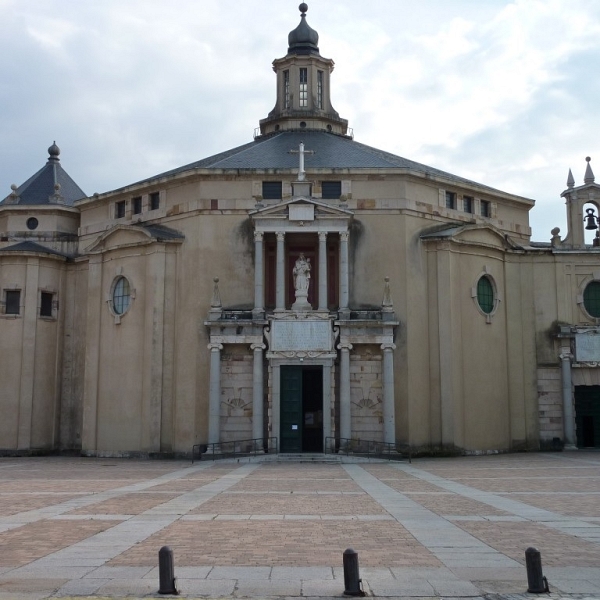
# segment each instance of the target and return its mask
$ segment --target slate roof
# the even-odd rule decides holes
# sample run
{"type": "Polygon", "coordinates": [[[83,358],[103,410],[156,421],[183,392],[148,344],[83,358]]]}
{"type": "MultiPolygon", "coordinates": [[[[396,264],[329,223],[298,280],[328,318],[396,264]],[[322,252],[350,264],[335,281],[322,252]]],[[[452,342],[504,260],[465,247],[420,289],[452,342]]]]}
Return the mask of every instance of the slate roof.
{"type": "Polygon", "coordinates": [[[2,248],[0,248],[0,252],[33,252],[44,253],[63,257],[68,259],[68,255],[52,249],[31,241],[24,241],[13,245],[2,248]]]}
{"type": "Polygon", "coordinates": [[[263,169],[298,169],[298,155],[289,154],[289,150],[297,150],[301,141],[305,144],[306,150],[313,150],[315,154],[305,156],[305,165],[306,171],[323,168],[330,169],[390,169],[399,168],[418,172],[430,177],[442,177],[459,185],[464,184],[475,185],[495,192],[499,191],[490,187],[369,146],[355,141],[347,137],[320,131],[283,131],[258,138],[252,142],[169,171],[136,183],[146,183],[159,178],[171,176],[199,169],[238,169],[242,170],[263,169]]]}
{"type": "MultiPolygon", "coordinates": [[[[60,184],[59,192],[63,200],[62,205],[73,206],[74,202],[87,196],[62,167],[58,157],[60,152],[57,146],[53,145],[49,149],[50,156],[46,164],[23,184],[17,188],[16,192],[19,197],[17,205],[41,205],[58,204],[49,200],[56,193],[55,185],[60,184]]],[[[2,202],[6,201],[10,196],[9,194],[2,202]]]]}

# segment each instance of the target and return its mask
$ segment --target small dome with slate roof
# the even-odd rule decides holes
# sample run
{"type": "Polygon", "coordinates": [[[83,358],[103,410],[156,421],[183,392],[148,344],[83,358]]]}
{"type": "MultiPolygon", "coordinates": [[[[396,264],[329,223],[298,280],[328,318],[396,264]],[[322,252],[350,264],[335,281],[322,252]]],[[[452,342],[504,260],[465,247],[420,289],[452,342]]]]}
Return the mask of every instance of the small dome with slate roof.
{"type": "Polygon", "coordinates": [[[303,3],[299,5],[301,20],[298,26],[288,34],[288,51],[286,56],[273,62],[273,68],[277,75],[276,105],[266,118],[260,121],[260,135],[264,136],[283,131],[298,130],[311,131],[323,131],[344,136],[348,134],[348,121],[342,118],[332,106],[331,95],[330,76],[334,68],[333,60],[321,56],[318,48],[319,34],[307,24],[306,18],[307,4],[303,3]]]}
{"type": "Polygon", "coordinates": [[[301,14],[301,20],[297,28],[290,32],[288,36],[288,54],[309,54],[314,53],[319,54],[318,42],[319,36],[317,32],[309,26],[306,20],[306,14],[308,7],[306,3],[302,3],[299,7],[301,14]]]}
{"type": "Polygon", "coordinates": [[[46,165],[20,186],[13,190],[0,204],[37,205],[63,204],[67,206],[73,206],[74,202],[87,196],[62,167],[60,163],[60,150],[55,141],[48,149],[49,157],[46,165]]]}

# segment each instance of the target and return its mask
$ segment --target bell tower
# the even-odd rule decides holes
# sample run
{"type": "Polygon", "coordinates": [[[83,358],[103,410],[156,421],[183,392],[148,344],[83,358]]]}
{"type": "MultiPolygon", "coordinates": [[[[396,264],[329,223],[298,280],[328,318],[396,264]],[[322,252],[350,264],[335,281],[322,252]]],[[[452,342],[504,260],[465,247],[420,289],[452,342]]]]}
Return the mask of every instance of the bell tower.
{"type": "Polygon", "coordinates": [[[331,105],[330,92],[330,77],[334,67],[334,61],[320,56],[318,44],[319,37],[317,32],[309,26],[306,20],[307,4],[302,2],[299,7],[301,14],[301,20],[297,28],[290,32],[288,38],[288,52],[286,56],[273,62],[273,68],[277,76],[277,98],[275,107],[266,118],[260,121],[260,135],[266,135],[281,131],[300,130],[323,131],[347,136],[348,121],[341,118],[331,105]]]}
{"type": "Polygon", "coordinates": [[[568,233],[560,246],[575,249],[582,249],[586,247],[584,229],[598,231],[598,216],[592,207],[600,213],[600,185],[596,184],[594,174],[590,166],[591,158],[586,156],[587,163],[583,185],[577,187],[570,169],[567,181],[567,189],[561,195],[566,200],[568,233]],[[587,204],[591,208],[584,209],[587,204]]]}

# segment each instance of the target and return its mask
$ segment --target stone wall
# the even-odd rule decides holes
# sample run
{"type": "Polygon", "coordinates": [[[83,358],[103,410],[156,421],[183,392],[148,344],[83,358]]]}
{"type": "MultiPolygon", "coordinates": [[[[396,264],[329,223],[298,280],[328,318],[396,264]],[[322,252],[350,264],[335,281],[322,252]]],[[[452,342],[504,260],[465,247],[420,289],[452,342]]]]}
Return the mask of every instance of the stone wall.
{"type": "Polygon", "coordinates": [[[226,346],[222,352],[221,365],[221,399],[220,412],[221,442],[236,440],[246,440],[252,438],[252,406],[253,384],[253,356],[245,346],[226,346]]]}
{"type": "Polygon", "coordinates": [[[355,346],[350,357],[352,439],[383,441],[383,399],[382,376],[382,354],[378,346],[355,346]]]}
{"type": "Polygon", "coordinates": [[[550,441],[554,438],[564,439],[563,426],[562,389],[560,368],[556,367],[547,368],[543,367],[538,367],[537,372],[538,385],[539,419],[540,441],[548,440],[550,441]]]}

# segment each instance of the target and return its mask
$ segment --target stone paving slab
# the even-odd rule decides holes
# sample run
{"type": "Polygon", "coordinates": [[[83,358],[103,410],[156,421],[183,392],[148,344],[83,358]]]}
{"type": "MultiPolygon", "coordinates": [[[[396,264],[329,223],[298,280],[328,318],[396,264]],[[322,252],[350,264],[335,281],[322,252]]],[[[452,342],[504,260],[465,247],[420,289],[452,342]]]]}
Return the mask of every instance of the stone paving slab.
{"type": "Polygon", "coordinates": [[[539,545],[553,598],[600,598],[600,454],[586,451],[556,454],[529,454],[418,460],[408,463],[283,464],[187,462],[60,458],[36,459],[0,459],[0,545],[12,551],[0,553],[0,600],[90,597],[158,597],[157,549],[168,543],[174,550],[176,579],[184,597],[241,598],[340,598],[343,591],[342,551],[353,546],[359,553],[361,579],[369,594],[387,598],[481,598],[488,600],[525,600],[527,583],[523,552],[529,544],[539,545]]]}

